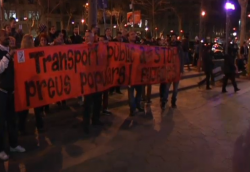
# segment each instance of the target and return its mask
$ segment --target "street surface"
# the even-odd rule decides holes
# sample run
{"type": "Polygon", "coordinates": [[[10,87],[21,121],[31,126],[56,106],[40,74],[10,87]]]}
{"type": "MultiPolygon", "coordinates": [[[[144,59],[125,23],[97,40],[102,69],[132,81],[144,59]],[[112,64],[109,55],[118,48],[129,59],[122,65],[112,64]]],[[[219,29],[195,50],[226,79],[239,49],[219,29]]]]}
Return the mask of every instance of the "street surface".
{"type": "MultiPolygon", "coordinates": [[[[11,172],[53,172],[153,172],[250,172],[250,108],[249,104],[250,100],[250,82],[242,79],[239,84],[240,92],[235,94],[231,85],[227,87],[228,94],[221,94],[221,87],[214,87],[211,91],[195,88],[180,92],[178,98],[177,109],[168,108],[162,113],[159,107],[159,100],[158,96],[154,96],[153,102],[150,107],[146,107],[146,114],[139,114],[135,117],[128,117],[129,109],[127,103],[127,92],[124,90],[122,95],[114,95],[110,97],[110,109],[114,115],[110,116],[102,116],[101,120],[105,123],[105,127],[91,127],[91,132],[90,136],[84,135],[81,125],[81,108],[77,105],[68,102],[69,108],[65,110],[54,109],[55,112],[46,116],[47,132],[38,136],[32,133],[28,136],[22,136],[20,139],[22,145],[27,149],[27,153],[23,154],[11,154],[11,161],[0,164],[0,172],[4,171],[4,167],[11,172]]],[[[34,118],[29,121],[29,129],[31,133],[34,129],[34,118]]],[[[153,86],[153,94],[158,93],[159,86],[153,86]]]]}

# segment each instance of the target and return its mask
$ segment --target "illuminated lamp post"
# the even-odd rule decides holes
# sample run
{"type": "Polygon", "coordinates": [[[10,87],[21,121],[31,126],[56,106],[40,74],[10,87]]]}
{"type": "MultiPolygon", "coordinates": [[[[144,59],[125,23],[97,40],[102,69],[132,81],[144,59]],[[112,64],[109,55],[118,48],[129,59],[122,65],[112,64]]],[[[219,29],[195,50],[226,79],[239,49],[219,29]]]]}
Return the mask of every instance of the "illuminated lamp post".
{"type": "Polygon", "coordinates": [[[234,10],[235,10],[235,5],[229,2],[228,1],[225,5],[226,15],[226,36],[225,34],[226,39],[225,54],[228,54],[228,50],[229,42],[228,37],[229,39],[229,34],[230,18],[230,12],[234,10]]]}

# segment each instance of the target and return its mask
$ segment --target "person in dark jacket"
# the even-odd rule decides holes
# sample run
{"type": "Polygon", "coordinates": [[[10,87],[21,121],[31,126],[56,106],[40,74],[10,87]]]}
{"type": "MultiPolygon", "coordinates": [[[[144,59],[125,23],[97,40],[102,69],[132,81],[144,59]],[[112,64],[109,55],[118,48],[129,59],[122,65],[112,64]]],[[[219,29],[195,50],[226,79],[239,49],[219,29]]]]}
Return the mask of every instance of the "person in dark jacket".
{"type": "Polygon", "coordinates": [[[182,39],[182,44],[183,56],[185,57],[183,57],[185,61],[186,65],[187,63],[188,69],[189,70],[191,70],[190,66],[189,51],[189,40],[188,35],[185,35],[183,41],[182,39]]]}
{"type": "Polygon", "coordinates": [[[48,44],[50,45],[54,45],[54,41],[56,38],[56,31],[55,26],[51,26],[49,30],[48,37],[48,44]]]}
{"type": "Polygon", "coordinates": [[[204,83],[206,82],[206,88],[207,90],[211,90],[210,83],[210,82],[212,75],[212,71],[214,66],[213,62],[213,58],[211,50],[211,46],[208,45],[203,47],[202,58],[203,66],[203,70],[205,74],[206,78],[198,83],[199,87],[204,83]]]}
{"type": "Polygon", "coordinates": [[[229,54],[225,55],[224,62],[224,72],[225,76],[224,77],[222,89],[222,93],[226,93],[227,92],[226,88],[228,80],[229,79],[230,79],[233,85],[235,93],[240,90],[237,86],[235,79],[236,68],[233,54],[233,49],[229,47],[228,49],[228,53],[229,54]]]}
{"type": "Polygon", "coordinates": [[[79,34],[79,27],[77,26],[74,27],[74,32],[72,36],[70,37],[72,44],[82,44],[83,43],[83,39],[79,34]]]}
{"type": "Polygon", "coordinates": [[[13,56],[15,52],[15,50],[13,50],[9,51],[9,37],[6,32],[7,31],[1,30],[0,33],[0,113],[0,160],[6,160],[10,157],[5,153],[5,136],[6,132],[5,127],[7,123],[8,130],[10,150],[12,152],[25,152],[24,148],[18,145],[18,133],[16,121],[16,115],[14,103],[14,65],[13,56]]]}

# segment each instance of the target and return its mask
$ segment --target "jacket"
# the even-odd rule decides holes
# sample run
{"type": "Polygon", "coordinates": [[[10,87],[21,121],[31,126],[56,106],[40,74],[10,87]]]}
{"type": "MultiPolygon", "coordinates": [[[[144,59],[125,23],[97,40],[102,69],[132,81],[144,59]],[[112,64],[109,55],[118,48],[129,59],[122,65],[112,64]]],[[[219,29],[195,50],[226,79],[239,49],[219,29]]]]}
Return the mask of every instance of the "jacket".
{"type": "Polygon", "coordinates": [[[9,49],[1,45],[0,46],[0,91],[8,93],[11,92],[11,94],[14,90],[14,63],[12,57],[11,59],[8,53],[9,53],[9,49]]]}

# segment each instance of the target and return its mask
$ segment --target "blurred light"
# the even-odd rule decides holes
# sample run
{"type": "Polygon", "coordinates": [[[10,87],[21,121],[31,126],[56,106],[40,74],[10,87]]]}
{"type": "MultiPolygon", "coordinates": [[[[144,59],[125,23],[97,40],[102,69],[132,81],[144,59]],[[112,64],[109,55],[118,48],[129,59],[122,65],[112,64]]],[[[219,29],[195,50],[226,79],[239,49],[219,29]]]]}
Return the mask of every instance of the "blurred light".
{"type": "Polygon", "coordinates": [[[27,19],[27,17],[24,17],[24,21],[28,20],[27,19]]]}
{"type": "Polygon", "coordinates": [[[126,27],[127,27],[127,24],[123,25],[126,27]]]}
{"type": "Polygon", "coordinates": [[[173,30],[169,31],[172,33],[173,33],[173,30]]]}
{"type": "Polygon", "coordinates": [[[86,20],[82,19],[81,22],[84,23],[85,21],[86,20]]]}
{"type": "Polygon", "coordinates": [[[74,21],[72,21],[73,26],[74,25],[74,21]]]}
{"type": "Polygon", "coordinates": [[[229,2],[228,1],[225,5],[225,9],[228,10],[235,10],[235,5],[229,2]]]}
{"type": "Polygon", "coordinates": [[[148,27],[146,27],[145,30],[148,31],[148,27]]]}
{"type": "Polygon", "coordinates": [[[234,31],[233,36],[237,36],[237,33],[235,32],[234,31]]]}
{"type": "Polygon", "coordinates": [[[157,26],[155,29],[156,30],[158,30],[157,26]]]}
{"type": "Polygon", "coordinates": [[[86,7],[87,6],[90,4],[86,3],[86,7]]]}
{"type": "Polygon", "coordinates": [[[236,29],[237,28],[233,28],[234,32],[236,29]]]}
{"type": "Polygon", "coordinates": [[[115,26],[114,24],[113,28],[117,28],[116,24],[115,26]]]}
{"type": "Polygon", "coordinates": [[[205,16],[206,14],[205,10],[204,12],[203,10],[201,13],[202,16],[205,16]]]}
{"type": "Polygon", "coordinates": [[[183,33],[183,30],[180,30],[181,33],[183,33]]]}
{"type": "Polygon", "coordinates": [[[201,44],[202,43],[205,41],[201,40],[201,44]]]}
{"type": "Polygon", "coordinates": [[[18,22],[19,20],[17,17],[15,21],[18,22]]]}
{"type": "Polygon", "coordinates": [[[249,19],[250,18],[250,14],[248,14],[249,19]]]}
{"type": "Polygon", "coordinates": [[[177,39],[180,40],[180,36],[178,36],[177,39]]]}

